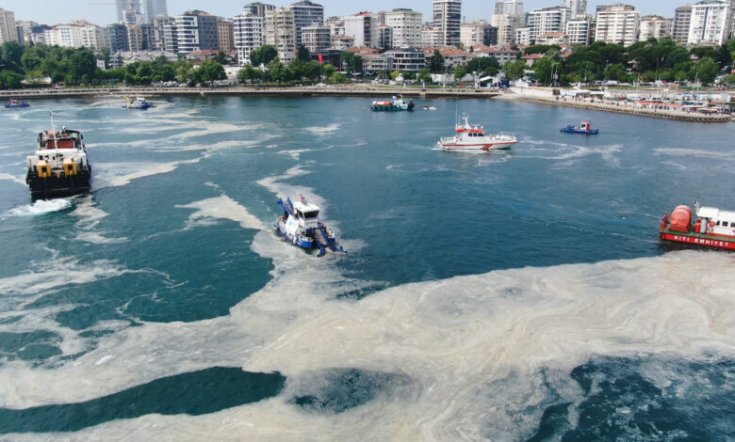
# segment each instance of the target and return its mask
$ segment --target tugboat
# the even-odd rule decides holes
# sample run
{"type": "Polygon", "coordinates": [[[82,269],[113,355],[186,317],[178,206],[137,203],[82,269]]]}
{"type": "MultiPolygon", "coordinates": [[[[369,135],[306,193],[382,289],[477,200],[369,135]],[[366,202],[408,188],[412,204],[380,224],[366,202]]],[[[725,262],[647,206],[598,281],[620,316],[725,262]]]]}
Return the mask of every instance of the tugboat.
{"type": "Polygon", "coordinates": [[[82,132],[65,128],[59,131],[54,128],[52,118],[52,129],[41,132],[38,136],[38,145],[35,154],[27,157],[27,172],[26,181],[34,198],[47,198],[61,196],[68,196],[90,192],[92,169],[88,161],[82,132]]]}
{"type": "Polygon", "coordinates": [[[412,100],[406,100],[399,96],[398,97],[394,96],[391,100],[377,100],[372,102],[370,109],[373,111],[385,111],[389,112],[398,111],[413,111],[415,104],[412,100]]]}
{"type": "Polygon", "coordinates": [[[581,122],[579,126],[575,126],[571,124],[559,130],[563,133],[579,134],[592,135],[596,135],[599,133],[599,129],[592,129],[591,121],[585,120],[581,122]]]}
{"type": "Polygon", "coordinates": [[[319,218],[319,206],[308,202],[302,195],[299,200],[294,202],[289,198],[285,201],[279,198],[278,203],[284,210],[283,216],[279,217],[276,223],[276,231],[293,244],[301,248],[309,250],[319,249],[318,257],[324,256],[327,251],[346,253],[341,245],[338,246],[333,231],[326,226],[319,218]]]}
{"type": "Polygon", "coordinates": [[[696,221],[692,213],[692,209],[685,205],[679,205],[671,213],[664,216],[660,226],[660,236],[661,240],[718,249],[735,250],[735,212],[722,210],[712,207],[704,207],[695,202],[696,221]]]}
{"type": "Polygon", "coordinates": [[[451,137],[443,137],[438,141],[438,145],[441,149],[446,150],[479,151],[488,151],[492,149],[506,149],[517,143],[517,137],[505,134],[488,134],[482,126],[473,125],[468,122],[469,117],[466,113],[461,116],[463,122],[455,125],[455,135],[451,137]]]}
{"type": "Polygon", "coordinates": [[[12,98],[3,106],[7,109],[23,108],[27,108],[31,106],[27,101],[22,101],[12,98]]]}
{"type": "Polygon", "coordinates": [[[153,106],[152,104],[146,101],[145,97],[135,97],[125,96],[125,103],[123,106],[124,108],[133,109],[138,109],[145,110],[153,106]]]}

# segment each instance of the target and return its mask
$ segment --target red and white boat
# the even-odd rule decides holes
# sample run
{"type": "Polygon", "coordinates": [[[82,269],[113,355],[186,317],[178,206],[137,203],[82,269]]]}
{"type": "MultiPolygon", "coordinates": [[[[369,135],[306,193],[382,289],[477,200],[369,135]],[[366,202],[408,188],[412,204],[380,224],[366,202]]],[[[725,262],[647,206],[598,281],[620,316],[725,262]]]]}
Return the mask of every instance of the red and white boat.
{"type": "Polygon", "coordinates": [[[719,249],[731,250],[735,251],[735,212],[722,210],[712,207],[700,207],[698,202],[695,206],[694,216],[692,209],[685,205],[678,206],[670,213],[663,217],[660,228],[660,236],[662,240],[719,249]]]}
{"type": "Polygon", "coordinates": [[[462,122],[455,125],[455,135],[451,137],[443,137],[438,141],[438,145],[441,149],[448,150],[483,151],[488,151],[492,149],[506,149],[518,142],[516,136],[505,134],[488,134],[482,126],[473,125],[468,122],[468,115],[464,114],[462,117],[462,122]]]}

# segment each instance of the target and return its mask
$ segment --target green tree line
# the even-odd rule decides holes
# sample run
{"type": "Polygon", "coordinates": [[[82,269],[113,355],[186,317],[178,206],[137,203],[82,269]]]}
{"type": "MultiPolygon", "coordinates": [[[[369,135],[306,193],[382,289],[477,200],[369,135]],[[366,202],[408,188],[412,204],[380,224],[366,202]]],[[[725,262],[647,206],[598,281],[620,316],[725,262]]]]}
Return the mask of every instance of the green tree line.
{"type": "MultiPolygon", "coordinates": [[[[21,88],[23,79],[27,79],[30,83],[48,77],[54,83],[63,82],[67,85],[99,85],[122,82],[128,85],[148,85],[152,83],[164,81],[175,81],[192,84],[205,83],[226,79],[224,67],[217,61],[207,61],[197,65],[187,61],[169,62],[164,56],[151,61],[134,62],[123,67],[104,70],[97,66],[98,56],[89,48],[65,48],[40,44],[34,45],[23,45],[16,42],[7,42],[2,45],[0,52],[0,89],[21,88]]],[[[99,59],[109,59],[109,52],[104,50],[99,59]]]]}

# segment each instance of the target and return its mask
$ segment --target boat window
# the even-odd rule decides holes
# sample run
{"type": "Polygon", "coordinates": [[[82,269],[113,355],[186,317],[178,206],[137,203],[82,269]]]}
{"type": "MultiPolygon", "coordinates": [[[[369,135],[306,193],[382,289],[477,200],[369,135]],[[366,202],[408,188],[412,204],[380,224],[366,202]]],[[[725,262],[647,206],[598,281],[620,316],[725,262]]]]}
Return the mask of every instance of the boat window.
{"type": "Polygon", "coordinates": [[[304,218],[306,219],[310,219],[317,218],[318,216],[318,211],[310,211],[304,213],[304,218]]]}
{"type": "Polygon", "coordinates": [[[729,227],[729,222],[727,221],[723,221],[722,226],[727,227],[729,227]]]}
{"type": "Polygon", "coordinates": [[[716,223],[717,226],[720,226],[721,224],[722,223],[718,220],[716,223]]]}

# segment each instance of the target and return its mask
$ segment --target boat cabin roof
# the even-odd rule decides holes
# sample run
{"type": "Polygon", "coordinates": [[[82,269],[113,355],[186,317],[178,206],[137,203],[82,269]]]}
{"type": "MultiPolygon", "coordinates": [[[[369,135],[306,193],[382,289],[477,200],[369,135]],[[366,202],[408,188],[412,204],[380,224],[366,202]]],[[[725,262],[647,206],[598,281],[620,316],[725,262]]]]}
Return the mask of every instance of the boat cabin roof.
{"type": "Polygon", "coordinates": [[[697,216],[701,218],[718,219],[720,220],[735,221],[735,212],[731,211],[727,211],[721,210],[717,208],[711,207],[700,207],[697,212],[697,216]]]}
{"type": "Polygon", "coordinates": [[[60,149],[67,148],[72,149],[76,147],[81,147],[81,141],[83,137],[80,131],[72,130],[65,128],[61,130],[56,130],[52,129],[39,133],[38,138],[38,147],[42,149],[54,149],[58,148],[60,149]]]}
{"type": "Polygon", "coordinates": [[[315,204],[311,203],[306,203],[299,201],[294,201],[293,204],[294,209],[303,213],[310,212],[317,212],[319,211],[319,207],[315,204]]]}

